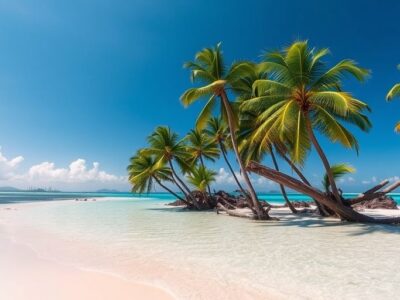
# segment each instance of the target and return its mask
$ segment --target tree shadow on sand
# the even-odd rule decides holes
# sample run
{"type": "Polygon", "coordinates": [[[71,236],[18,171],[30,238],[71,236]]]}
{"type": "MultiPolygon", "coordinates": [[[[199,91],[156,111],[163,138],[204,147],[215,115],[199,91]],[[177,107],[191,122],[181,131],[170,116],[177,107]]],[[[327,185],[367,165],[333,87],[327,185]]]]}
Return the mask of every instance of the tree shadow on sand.
{"type": "Polygon", "coordinates": [[[256,222],[263,226],[270,227],[296,227],[312,229],[331,228],[339,228],[348,229],[348,232],[342,232],[345,234],[352,236],[357,236],[374,233],[378,232],[383,233],[400,234],[400,225],[365,224],[367,223],[355,223],[343,221],[340,221],[336,219],[330,219],[313,216],[297,215],[293,216],[282,218],[278,221],[271,222],[255,221],[256,222]]]}

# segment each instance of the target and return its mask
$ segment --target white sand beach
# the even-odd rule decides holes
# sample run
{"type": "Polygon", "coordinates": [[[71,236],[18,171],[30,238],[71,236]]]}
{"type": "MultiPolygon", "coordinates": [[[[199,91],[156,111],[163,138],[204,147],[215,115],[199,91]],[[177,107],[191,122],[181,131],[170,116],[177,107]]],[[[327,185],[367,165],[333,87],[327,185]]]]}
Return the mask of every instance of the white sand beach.
{"type": "Polygon", "coordinates": [[[0,234],[0,247],[1,251],[0,258],[0,298],[4,300],[40,300],[51,299],[66,300],[77,299],[98,300],[119,299],[123,300],[134,299],[145,299],[150,300],[157,299],[164,300],[175,299],[166,292],[153,286],[131,282],[118,277],[98,272],[86,271],[67,265],[50,261],[45,259],[39,258],[33,250],[26,246],[23,246],[12,241],[0,234]]]}
{"type": "MultiPolygon", "coordinates": [[[[281,218],[280,222],[258,222],[211,213],[201,213],[203,218],[197,218],[197,213],[190,213],[190,219],[176,209],[165,207],[165,203],[132,202],[104,200],[95,202],[56,201],[35,203],[1,205],[0,210],[0,299],[8,300],[31,299],[35,300],[58,299],[223,299],[334,299],[333,295],[355,299],[359,294],[365,299],[385,299],[396,294],[395,290],[400,281],[395,265],[400,261],[396,254],[400,241],[398,227],[386,226],[343,225],[336,219],[323,220],[309,215],[295,216],[285,208],[273,209],[271,215],[281,218]],[[164,228],[156,227],[155,218],[168,218],[171,226],[164,228]],[[254,259],[248,261],[244,244],[252,244],[254,259]],[[131,205],[140,205],[135,208],[137,215],[121,214],[131,205]],[[243,231],[251,230],[254,235],[244,240],[243,231]],[[377,248],[373,253],[365,251],[371,243],[377,248]],[[322,279],[329,277],[331,282],[326,286],[322,279]],[[84,214],[88,220],[81,219],[84,214]]],[[[375,210],[366,212],[377,216],[400,215],[400,210],[375,210]]]]}

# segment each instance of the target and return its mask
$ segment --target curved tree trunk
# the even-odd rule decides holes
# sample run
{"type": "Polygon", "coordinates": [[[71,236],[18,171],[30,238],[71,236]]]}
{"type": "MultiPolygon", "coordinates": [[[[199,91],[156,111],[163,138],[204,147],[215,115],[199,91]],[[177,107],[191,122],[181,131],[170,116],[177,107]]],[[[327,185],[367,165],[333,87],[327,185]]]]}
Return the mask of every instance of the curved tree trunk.
{"type": "MultiPolygon", "coordinates": [[[[297,214],[298,212],[288,198],[285,188],[282,184],[279,184],[281,192],[285,201],[292,213],[297,214]]],[[[272,147],[268,147],[270,148],[270,152],[273,163],[276,170],[279,171],[279,167],[273,150],[272,147]]]]}
{"type": "Polygon", "coordinates": [[[162,183],[157,177],[153,176],[153,177],[159,185],[171,194],[173,195],[186,204],[186,205],[190,205],[188,201],[184,199],[173,191],[163,184],[162,183]]]}
{"type": "Polygon", "coordinates": [[[168,162],[174,177],[178,181],[182,188],[183,191],[183,189],[188,193],[185,193],[185,196],[191,200],[196,208],[200,210],[201,208],[200,206],[191,194],[191,192],[189,188],[187,186],[180,178],[177,174],[171,160],[168,160],[168,162]]]}
{"type": "Polygon", "coordinates": [[[244,189],[240,183],[229,161],[226,155],[226,150],[224,146],[221,141],[219,141],[219,145],[225,161],[233,177],[239,188],[243,194],[245,196],[249,195],[248,194],[244,189]]]}
{"type": "Polygon", "coordinates": [[[179,185],[179,184],[173,176],[171,177],[173,178],[171,178],[174,183],[181,191],[187,200],[185,201],[187,201],[193,206],[195,205],[191,203],[188,200],[191,200],[192,199],[183,188],[183,187],[179,185]]]}
{"type": "Polygon", "coordinates": [[[232,142],[233,149],[234,151],[244,179],[248,188],[252,202],[254,210],[256,211],[257,217],[260,220],[268,219],[270,218],[267,212],[262,208],[261,204],[258,199],[256,193],[248,175],[247,171],[244,166],[239,152],[236,137],[233,112],[226,94],[225,90],[221,90],[220,97],[225,109],[227,116],[229,129],[232,142]]]}
{"type": "MultiPolygon", "coordinates": [[[[284,153],[280,152],[279,153],[283,159],[287,162],[292,169],[299,177],[305,184],[311,186],[310,182],[309,182],[299,169],[284,153]]],[[[326,210],[319,202],[314,199],[313,199],[317,207],[318,211],[321,216],[328,216],[329,214],[326,210]]]]}
{"type": "Polygon", "coordinates": [[[207,193],[205,191],[201,191],[201,192],[203,195],[205,204],[206,204],[208,208],[211,208],[211,204],[209,202],[209,198],[207,197],[207,193]]]}
{"type": "Polygon", "coordinates": [[[352,222],[387,224],[400,224],[400,217],[388,218],[374,218],[357,212],[350,207],[346,206],[325,194],[319,190],[311,186],[309,186],[294,178],[285,174],[259,164],[259,163],[252,161],[248,164],[248,169],[253,172],[292,189],[300,193],[305,194],[315,199],[328,208],[333,211],[344,220],[352,222]]]}
{"type": "Polygon", "coordinates": [[[332,172],[331,167],[327,158],[316,138],[313,131],[310,120],[309,120],[307,116],[306,115],[307,120],[306,121],[306,126],[308,134],[312,143],[316,149],[319,156],[323,164],[331,186],[332,192],[337,202],[342,202],[341,199],[339,192],[337,188],[335,180],[332,172]]]}
{"type": "MultiPolygon", "coordinates": [[[[203,167],[204,169],[205,167],[204,161],[201,154],[200,156],[200,161],[203,167]]],[[[212,194],[211,195],[211,190],[209,184],[207,184],[207,188],[210,198],[212,194]]]]}
{"type": "Polygon", "coordinates": [[[257,216],[253,215],[255,214],[250,214],[246,212],[241,212],[235,209],[230,210],[220,203],[218,203],[217,206],[217,214],[219,210],[220,210],[224,211],[227,215],[237,217],[248,218],[253,219],[257,219],[257,216]]]}

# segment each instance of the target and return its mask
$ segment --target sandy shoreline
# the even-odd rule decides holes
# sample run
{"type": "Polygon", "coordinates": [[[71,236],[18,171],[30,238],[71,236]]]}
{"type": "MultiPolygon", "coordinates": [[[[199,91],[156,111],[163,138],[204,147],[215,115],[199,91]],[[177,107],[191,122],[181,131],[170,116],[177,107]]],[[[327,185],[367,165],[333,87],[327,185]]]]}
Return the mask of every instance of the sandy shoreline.
{"type": "Polygon", "coordinates": [[[149,299],[171,300],[175,299],[165,291],[153,286],[135,283],[112,275],[78,269],[72,266],[65,265],[37,257],[36,253],[28,247],[14,242],[0,234],[0,247],[1,251],[0,258],[0,298],[6,300],[43,300],[52,299],[65,300],[76,299],[99,300],[118,299],[122,300],[127,299],[149,299]]]}
{"type": "MultiPolygon", "coordinates": [[[[30,218],[30,209],[34,207],[41,210],[41,206],[76,205],[90,207],[96,203],[79,203],[74,201],[48,202],[0,205],[0,299],[11,300],[30,299],[36,300],[59,299],[63,300],[72,299],[167,299],[284,299],[291,298],[285,296],[286,290],[281,287],[275,290],[267,288],[261,292],[256,294],[237,282],[233,287],[226,278],[219,278],[221,282],[208,281],[187,265],[163,265],[158,261],[146,261],[146,265],[137,265],[137,261],[133,262],[121,262],[124,267],[137,276],[120,277],[117,271],[115,275],[103,272],[103,268],[85,269],[80,265],[76,266],[65,258],[85,256],[96,253],[96,244],[83,244],[79,240],[73,241],[75,251],[64,251],[68,245],[62,236],[51,235],[47,232],[30,228],[36,222],[30,218]],[[181,282],[182,278],[190,278],[192,286],[188,287],[186,294],[176,293],[176,285],[172,284],[181,282]],[[53,254],[64,253],[54,260],[53,254]],[[148,271],[144,277],[142,271],[148,271]],[[165,283],[159,286],[157,281],[165,283]]],[[[303,227],[313,227],[321,225],[328,231],[330,226],[340,223],[337,219],[326,219],[322,220],[317,217],[309,215],[293,215],[286,207],[272,210],[271,215],[281,218],[281,222],[268,223],[270,228],[281,225],[290,220],[290,224],[298,224],[303,227]]],[[[364,213],[379,217],[400,215],[400,210],[366,210],[364,213]]],[[[227,216],[221,216],[216,220],[221,220],[222,226],[234,222],[238,222],[240,226],[250,225],[246,221],[227,216]]],[[[262,231],[268,234],[268,227],[262,231]]],[[[319,299],[315,296],[306,299],[319,299]]],[[[113,257],[118,254],[112,253],[113,257]]]]}

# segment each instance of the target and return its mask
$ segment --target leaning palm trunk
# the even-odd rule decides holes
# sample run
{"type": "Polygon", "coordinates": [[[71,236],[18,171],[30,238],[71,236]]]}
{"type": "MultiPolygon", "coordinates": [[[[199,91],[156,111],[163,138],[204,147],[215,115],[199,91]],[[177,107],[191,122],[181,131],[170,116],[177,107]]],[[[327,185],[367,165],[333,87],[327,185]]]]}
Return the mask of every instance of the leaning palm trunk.
{"type": "MultiPolygon", "coordinates": [[[[201,164],[203,167],[204,169],[205,167],[204,161],[201,155],[200,156],[200,160],[201,164]]],[[[209,184],[207,184],[207,188],[210,198],[212,194],[211,195],[211,190],[209,184]]],[[[207,200],[207,197],[206,198],[207,200]]]]}
{"type": "Polygon", "coordinates": [[[168,162],[174,177],[177,181],[177,185],[181,187],[183,192],[183,190],[187,191],[185,192],[184,193],[188,200],[189,199],[190,199],[195,207],[200,210],[201,208],[199,204],[198,204],[196,200],[192,195],[190,190],[180,177],[177,174],[171,160],[168,161],[168,162]],[[179,181],[179,185],[178,183],[179,181]]]}
{"type": "MultiPolygon", "coordinates": [[[[365,215],[359,213],[352,208],[350,204],[345,205],[342,201],[338,202],[333,195],[323,193],[323,192],[311,186],[309,186],[294,178],[283,173],[261,165],[257,162],[251,161],[248,165],[248,170],[257,174],[294,190],[300,193],[310,196],[331,210],[343,220],[354,222],[368,223],[389,224],[400,224],[400,217],[390,218],[375,218],[365,215]]],[[[385,195],[400,186],[400,181],[393,184],[384,190],[380,192],[377,191],[369,194],[364,194],[361,196],[363,201],[385,195]]]]}
{"type": "Polygon", "coordinates": [[[186,201],[191,205],[188,205],[192,207],[196,205],[190,202],[193,202],[192,197],[188,195],[186,191],[184,189],[177,181],[173,175],[172,178],[172,179],[174,183],[179,189],[180,190],[187,200],[186,201]]]}
{"type": "Polygon", "coordinates": [[[248,195],[248,194],[244,189],[240,183],[229,161],[226,155],[226,150],[222,142],[219,142],[219,145],[225,161],[232,175],[240,190],[243,194],[243,195],[247,197],[248,195]]]}
{"type": "Polygon", "coordinates": [[[186,200],[184,199],[173,191],[163,184],[162,183],[157,177],[153,176],[153,177],[155,180],[160,186],[171,194],[173,195],[183,202],[187,205],[190,206],[190,203],[186,200]]]}
{"type": "Polygon", "coordinates": [[[333,194],[337,202],[341,202],[341,198],[338,191],[334,177],[332,172],[331,167],[327,158],[316,138],[313,131],[310,120],[308,119],[307,118],[306,125],[307,131],[309,136],[312,143],[316,149],[319,156],[323,164],[327,174],[332,191],[333,194]]]}
{"type": "MultiPolygon", "coordinates": [[[[298,212],[288,198],[285,188],[282,184],[279,184],[281,192],[285,201],[292,213],[297,214],[298,212]]],[[[279,171],[279,167],[273,150],[271,146],[270,148],[270,152],[273,163],[276,171],[279,171]]]]}
{"type": "Polygon", "coordinates": [[[228,125],[232,142],[232,146],[234,151],[242,173],[245,182],[248,188],[252,202],[253,209],[255,210],[258,219],[262,220],[269,219],[269,215],[262,207],[258,199],[247,172],[244,166],[241,158],[239,152],[236,137],[235,127],[233,123],[234,116],[233,115],[232,109],[229,103],[225,90],[221,90],[220,97],[225,109],[227,116],[228,121],[228,125]]]}
{"type": "MultiPolygon", "coordinates": [[[[283,152],[279,152],[280,156],[287,162],[292,169],[297,175],[301,180],[304,183],[309,186],[311,186],[310,182],[307,179],[299,169],[283,152]]],[[[328,216],[329,214],[326,210],[317,200],[313,199],[317,207],[318,211],[321,216],[328,216]]]]}

